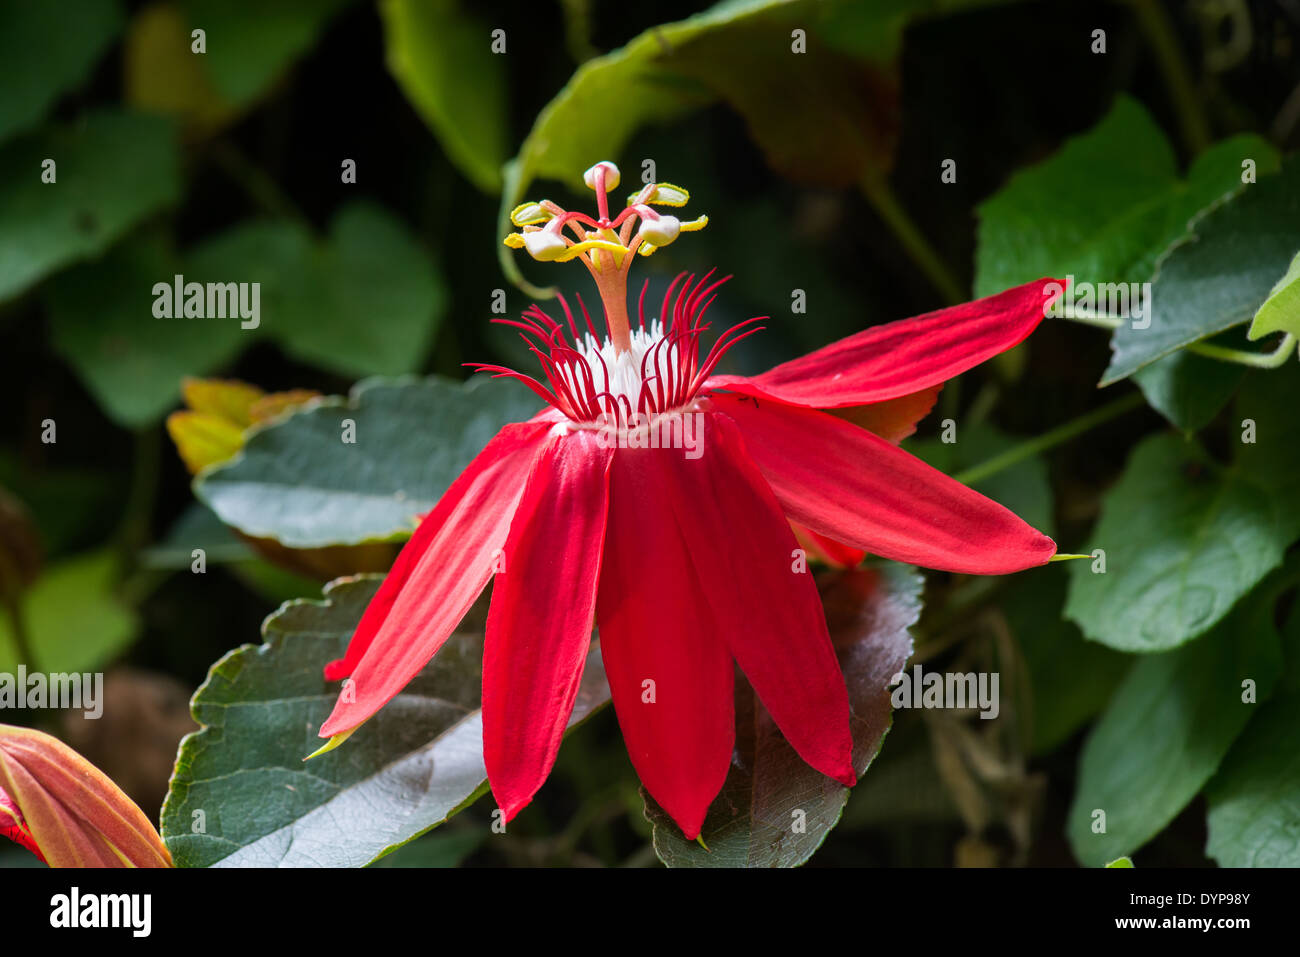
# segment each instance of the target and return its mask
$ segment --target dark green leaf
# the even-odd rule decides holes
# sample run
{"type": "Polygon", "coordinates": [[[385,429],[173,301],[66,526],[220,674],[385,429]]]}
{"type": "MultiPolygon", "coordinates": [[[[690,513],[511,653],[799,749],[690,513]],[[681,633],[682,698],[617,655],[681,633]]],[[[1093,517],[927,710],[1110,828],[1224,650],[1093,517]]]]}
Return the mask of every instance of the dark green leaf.
{"type": "Polygon", "coordinates": [[[1150,281],[1158,255],[1184,233],[1196,213],[1241,185],[1242,158],[1255,158],[1261,173],[1277,169],[1277,150],[1257,136],[1239,136],[1217,144],[1196,160],[1185,179],[1179,176],[1173,151],[1163,133],[1140,103],[1121,95],[1108,115],[1093,129],[1069,141],[1053,158],[1018,173],[993,197],[980,206],[975,292],[980,297],[1044,276],[1073,277],[1089,283],[1150,281]]]}
{"type": "Polygon", "coordinates": [[[256,333],[240,329],[239,319],[160,319],[153,316],[151,291],[157,282],[169,282],[183,267],[159,236],[144,236],[117,246],[102,260],[77,267],[62,281],[50,284],[45,293],[55,351],[74,368],[109,417],[127,428],[155,421],[179,401],[181,379],[187,375],[202,375],[232,359],[256,333]]]}
{"type": "Polygon", "coordinates": [[[317,366],[346,375],[395,375],[418,370],[432,343],[446,306],[443,279],[430,257],[399,220],[377,205],[355,202],[343,208],[334,219],[327,242],[315,248],[300,277],[293,277],[287,264],[281,278],[286,287],[283,314],[268,313],[266,334],[275,338],[288,353],[317,366]]]}
{"type": "MultiPolygon", "coordinates": [[[[808,766],[787,743],[746,682],[740,681],[737,688],[737,736],[732,768],[705,821],[701,834],[709,850],[685,840],[678,826],[646,795],[646,815],[653,825],[655,853],[670,867],[796,867],[809,859],[839,820],[850,790],[808,766]]],[[[821,583],[832,638],[848,685],[854,746],[853,762],[859,776],[864,775],[881,746],[892,719],[889,684],[913,652],[908,629],[919,617],[921,577],[910,568],[884,562],[831,576],[821,583]]]]}
{"type": "Polygon", "coordinates": [[[1121,855],[1134,852],[1165,827],[1200,792],[1259,705],[1244,702],[1243,682],[1253,681],[1259,702],[1269,697],[1282,668],[1277,631],[1272,623],[1272,600],[1244,604],[1207,635],[1175,651],[1140,658],[1118,690],[1088,740],[1081,759],[1078,788],[1069,815],[1067,833],[1076,857],[1087,866],[1100,866],[1121,855]]]}
{"type": "Polygon", "coordinates": [[[1152,286],[1150,328],[1137,329],[1130,322],[1118,327],[1112,340],[1113,358],[1103,378],[1103,385],[1121,380],[1151,362],[1190,343],[1250,320],[1267,298],[1300,247],[1300,161],[1287,162],[1277,175],[1263,176],[1194,221],[1185,238],[1162,258],[1152,286]]]}
{"type": "Polygon", "coordinates": [[[1236,391],[1247,370],[1241,365],[1212,359],[1183,350],[1155,361],[1137,372],[1134,377],[1149,404],[1185,433],[1197,431],[1209,423],[1236,391]]]}
{"type": "MultiPolygon", "coordinates": [[[[729,0],[682,21],[660,25],[637,36],[620,49],[584,63],[540,115],[506,173],[500,224],[502,236],[509,231],[508,214],[538,176],[578,185],[583,171],[598,159],[616,158],[628,139],[643,126],[662,123],[722,99],[744,117],[750,133],[775,169],[800,181],[844,186],[889,169],[896,135],[896,81],[887,65],[896,54],[903,20],[932,11],[931,3],[910,2],[866,16],[846,2],[813,3],[799,0],[729,0]],[[865,48],[844,49],[844,37],[851,31],[874,34],[877,41],[865,48]],[[808,52],[792,52],[792,30],[804,31],[808,52]]],[[[503,247],[502,266],[513,280],[520,281],[514,257],[503,247]]]]}
{"type": "MultiPolygon", "coordinates": [[[[452,636],[422,673],[339,748],[304,763],[303,758],[321,744],[316,731],[334,706],[340,685],[322,679],[323,664],[341,655],[380,578],[340,579],[325,588],[325,602],[292,601],[268,619],[263,628],[266,644],[240,647],[215,664],[193,701],[193,716],[205,727],[184,739],[162,815],[162,834],[178,866],[363,866],[445,821],[486,791],[479,708],[482,632],[461,631],[452,636]]],[[[589,653],[571,727],[609,700],[598,647],[589,653]]]]}
{"type": "Polygon", "coordinates": [[[88,75],[99,58],[115,39],[123,24],[122,10],[116,0],[65,0],[61,3],[31,2],[13,2],[5,4],[0,40],[0,64],[4,64],[5,82],[0,84],[0,140],[31,126],[42,118],[62,93],[82,82],[88,75]]]}
{"type": "MultiPolygon", "coordinates": [[[[0,301],[11,297],[52,272],[77,260],[98,254],[144,217],[175,200],[179,191],[179,171],[171,124],[155,117],[114,112],[101,112],[88,115],[72,126],[52,129],[18,139],[0,148],[0,301]],[[42,163],[47,159],[55,160],[56,182],[42,183],[42,163]]],[[[147,288],[138,293],[147,311],[147,288]]]]}
{"type": "Polygon", "coordinates": [[[1247,726],[1207,788],[1208,812],[1207,816],[1208,836],[1206,853],[1224,867],[1300,867],[1300,750],[1296,746],[1296,735],[1300,725],[1300,694],[1293,692],[1264,705],[1247,726]]]}
{"type": "Polygon", "coordinates": [[[1265,470],[1240,467],[1222,469],[1207,460],[1196,446],[1172,435],[1157,435],[1146,440],[1135,449],[1120,481],[1106,495],[1102,515],[1087,547],[1105,550],[1105,573],[1095,573],[1091,560],[1072,563],[1072,583],[1065,613],[1092,639],[1123,651],[1151,652],[1173,648],[1206,631],[1225,616],[1234,603],[1281,561],[1286,548],[1294,539],[1295,531],[1277,518],[1288,507],[1265,478],[1265,470]]]}
{"type": "Polygon", "coordinates": [[[369,380],[355,387],[349,399],[327,399],[252,434],[238,458],[197,478],[195,491],[227,524],[256,537],[272,538],[296,548],[402,538],[410,534],[418,516],[427,512],[456,477],[503,425],[531,417],[539,401],[521,385],[478,378],[462,383],[435,377],[423,380],[369,380]],[[355,422],[355,444],[343,442],[344,419],[355,422]]]}
{"type": "Polygon", "coordinates": [[[382,207],[353,202],[336,215],[327,241],[317,243],[305,229],[286,221],[251,221],[217,235],[178,258],[158,237],[144,237],[118,247],[102,261],[81,267],[69,282],[52,285],[48,293],[56,349],[73,366],[112,418],[127,427],[151,423],[176,404],[182,376],[210,374],[258,339],[270,338],[295,357],[344,375],[394,375],[417,370],[430,346],[445,307],[442,277],[405,227],[382,207]],[[258,283],[258,321],[253,328],[240,316],[157,318],[151,291],[157,282],[172,283],[179,273],[186,283],[258,283]]]}
{"type": "Polygon", "coordinates": [[[149,568],[168,569],[189,569],[194,561],[193,550],[197,548],[204,551],[206,563],[249,562],[256,557],[251,548],[242,540],[207,507],[197,502],[192,502],[170,528],[163,540],[141,554],[142,564],[149,568]]]}
{"type": "MultiPolygon", "coordinates": [[[[494,54],[491,49],[491,27],[466,11],[469,5],[458,0],[385,0],[379,5],[384,25],[388,68],[422,117],[438,137],[450,159],[479,188],[493,193],[501,188],[501,168],[507,157],[507,147],[505,68],[506,54],[494,54]]],[[[507,42],[527,42],[520,38],[507,36],[507,42]]]]}
{"type": "Polygon", "coordinates": [[[374,863],[375,867],[417,868],[453,868],[458,866],[485,842],[489,832],[483,828],[431,832],[406,844],[374,863]]]}
{"type": "MultiPolygon", "coordinates": [[[[1182,238],[1195,214],[1241,186],[1242,159],[1254,159],[1260,176],[1279,167],[1278,151],[1260,137],[1248,135],[1230,138],[1210,148],[1194,162],[1185,179],[1180,177],[1169,141],[1142,106],[1122,95],[1108,115],[1094,129],[1069,141],[1053,158],[1017,174],[993,197],[981,205],[975,291],[980,297],[1048,274],[1094,284],[1150,281],[1158,258],[1170,244],[1182,238]]],[[[1241,368],[1197,356],[1178,355],[1156,363],[1137,377],[1149,403],[1185,432],[1204,426],[1230,397],[1241,378],[1241,368]]]]}
{"type": "Polygon", "coordinates": [[[182,0],[182,8],[191,27],[205,30],[206,53],[200,55],[217,91],[229,102],[241,103],[256,96],[279,76],[292,60],[310,48],[326,23],[348,0],[280,0],[269,4],[248,0],[182,0]]]}

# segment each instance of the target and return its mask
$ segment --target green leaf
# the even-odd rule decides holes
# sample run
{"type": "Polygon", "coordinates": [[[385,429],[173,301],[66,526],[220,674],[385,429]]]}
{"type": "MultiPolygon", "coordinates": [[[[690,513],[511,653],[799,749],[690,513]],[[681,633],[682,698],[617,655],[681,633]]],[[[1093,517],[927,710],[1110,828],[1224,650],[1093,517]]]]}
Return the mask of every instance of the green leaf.
{"type": "MultiPolygon", "coordinates": [[[[1046,464],[1041,457],[1033,456],[974,483],[972,487],[1013,511],[1029,524],[1051,536],[1053,525],[1053,500],[1046,464]]],[[[905,449],[932,466],[951,475],[979,465],[1019,444],[1019,439],[1003,434],[991,425],[980,423],[960,429],[956,442],[946,444],[937,438],[904,441],[905,449]]]]}
{"type": "Polygon", "coordinates": [[[356,385],[348,399],[337,398],[323,401],[252,434],[234,461],[198,476],[194,491],[228,524],[254,537],[267,537],[296,548],[400,539],[409,535],[419,516],[429,511],[452,482],[503,425],[528,418],[536,412],[537,399],[520,385],[477,377],[463,384],[435,376],[429,379],[369,380],[356,385]],[[355,443],[343,442],[345,419],[355,422],[355,443]]]}
{"type": "Polygon", "coordinates": [[[1087,637],[1122,651],[1151,652],[1174,648],[1213,627],[1243,595],[1279,563],[1296,533],[1293,521],[1278,521],[1291,507],[1271,483],[1269,468],[1221,468],[1208,461],[1195,445],[1168,434],[1150,437],[1135,449],[1120,480],[1106,495],[1100,520],[1087,547],[1105,550],[1105,573],[1093,572],[1094,561],[1072,562],[1072,583],[1064,614],[1079,625],[1087,637]]]}
{"type": "Polygon", "coordinates": [[[31,126],[46,114],[61,94],[82,83],[121,30],[124,16],[116,0],[66,0],[62,3],[9,3],[5,5],[3,27],[0,31],[0,63],[4,64],[5,82],[0,85],[0,141],[31,126]]]}
{"type": "Polygon", "coordinates": [[[1256,312],[1248,334],[1249,339],[1254,340],[1273,332],[1283,331],[1293,335],[1300,335],[1300,253],[1296,253],[1283,277],[1275,284],[1267,299],[1256,312]]]}
{"type": "MultiPolygon", "coordinates": [[[[1242,159],[1253,158],[1261,175],[1279,168],[1278,150],[1253,134],[1233,137],[1212,146],[1193,163],[1185,178],[1180,178],[1171,145],[1144,107],[1123,95],[1095,128],[1067,142],[1054,157],[1018,173],[996,194],[980,206],[975,288],[980,297],[1047,275],[1096,284],[1149,282],[1160,254],[1183,236],[1195,214],[1241,186],[1242,159]]],[[[1158,361],[1137,377],[1149,403],[1185,432],[1203,427],[1230,397],[1241,379],[1241,368],[1195,355],[1179,355],[1158,361]]]]}
{"type": "MultiPolygon", "coordinates": [[[[304,763],[303,758],[319,747],[318,729],[335,704],[340,685],[323,681],[323,664],[343,656],[348,640],[380,581],[379,577],[341,579],[326,586],[324,602],[290,601],[263,624],[265,644],[238,648],[216,663],[192,702],[193,717],[205,727],[183,740],[162,816],[162,834],[178,866],[365,866],[446,820],[487,791],[481,745],[480,698],[482,630],[463,630],[453,635],[419,676],[339,748],[304,763]]],[[[570,728],[609,700],[598,649],[590,651],[570,728]]]]}
{"type": "Polygon", "coordinates": [[[254,334],[241,329],[239,319],[157,319],[152,312],[151,290],[156,282],[168,282],[183,269],[161,236],[147,235],[118,245],[99,261],[78,266],[59,282],[49,284],[43,295],[50,315],[53,348],[75,371],[109,417],[122,426],[133,427],[154,422],[178,402],[181,380],[187,375],[202,375],[233,359],[254,334]]]}
{"type": "Polygon", "coordinates": [[[998,604],[1021,651],[1028,673],[1029,707],[1016,709],[1027,720],[1031,754],[1050,753],[1104,707],[1128,668],[1128,658],[1083,638],[1078,629],[1061,615],[1069,572],[1055,564],[1032,575],[1016,576],[1001,595],[998,604]]]}
{"type": "Polygon", "coordinates": [[[201,60],[217,91],[231,103],[242,103],[253,98],[278,78],[291,61],[309,49],[329,19],[346,4],[347,0],[282,0],[269,4],[248,0],[182,0],[181,6],[190,27],[205,30],[206,48],[201,60]]]}
{"type": "MultiPolygon", "coordinates": [[[[31,651],[36,660],[24,662],[29,671],[56,672],[83,672],[101,670],[129,645],[136,633],[137,621],[131,609],[118,599],[114,590],[117,566],[113,555],[107,550],[86,553],[52,564],[24,594],[22,607],[31,651]]],[[[20,662],[9,616],[0,609],[0,673],[13,673],[20,662]]]]}
{"type": "MultiPolygon", "coordinates": [[[[885,172],[891,163],[895,137],[896,81],[885,65],[895,56],[903,18],[933,11],[934,4],[914,1],[880,10],[865,19],[852,3],[799,0],[729,0],[684,20],[653,27],[615,51],[582,64],[562,91],[544,108],[505,174],[499,233],[510,232],[509,211],[520,202],[536,177],[552,178],[579,187],[583,171],[598,159],[615,159],[633,134],[646,125],[664,123],[722,99],[744,117],[750,134],[776,170],[800,181],[841,186],[855,184],[865,175],[885,172]],[[880,42],[867,49],[843,49],[842,39],[850,29],[863,34],[879,29],[880,42]],[[793,29],[806,34],[807,53],[792,53],[793,29]]],[[[523,282],[510,249],[501,248],[502,267],[513,281],[523,282]]]]}
{"type": "Polygon", "coordinates": [[[372,866],[388,868],[455,868],[478,849],[487,839],[489,832],[484,828],[454,830],[446,832],[434,831],[404,845],[376,862],[372,866]]]}
{"type": "Polygon", "coordinates": [[[150,424],[175,405],[182,377],[212,373],[258,339],[273,339],[294,357],[344,375],[395,375],[417,370],[429,349],[445,308],[443,278],[406,228],[383,208],[357,201],[337,214],[327,240],[319,243],[302,227],[285,221],[263,220],[245,223],[213,237],[178,258],[158,236],[146,236],[117,247],[104,260],[81,267],[67,281],[51,285],[47,292],[56,351],[74,368],[112,419],[128,427],[150,424]],[[259,283],[258,326],[245,329],[241,318],[159,318],[153,314],[152,290],[156,282],[172,283],[178,273],[186,283],[259,283]]]}
{"type": "Polygon", "coordinates": [[[1285,368],[1267,371],[1251,370],[1237,400],[1234,418],[1240,419],[1231,434],[1236,441],[1236,470],[1250,477],[1260,488],[1274,509],[1273,520],[1279,538],[1292,543],[1300,534],[1300,510],[1294,507],[1300,497],[1300,420],[1295,413],[1295,404],[1300,391],[1300,375],[1291,363],[1285,368]]]}
{"type": "Polygon", "coordinates": [[[18,139],[0,148],[0,301],[7,300],[52,272],[75,261],[101,253],[122,234],[150,213],[175,201],[179,193],[179,171],[171,124],[156,117],[105,111],[87,115],[71,127],[58,127],[18,139]],[[56,182],[42,183],[42,163],[47,159],[55,160],[56,182]]]}
{"type": "Polygon", "coordinates": [[[1279,174],[1262,177],[1196,219],[1182,241],[1163,255],[1151,291],[1150,328],[1137,329],[1129,322],[1117,328],[1112,339],[1113,358],[1101,381],[1102,386],[1118,381],[1157,359],[1191,343],[1251,319],[1286,270],[1300,245],[1300,161],[1288,161],[1279,174]]]}
{"type": "Polygon", "coordinates": [[[202,549],[207,563],[215,564],[252,561],[256,556],[247,543],[242,540],[207,507],[197,502],[191,502],[171,526],[163,539],[141,553],[141,563],[146,568],[173,570],[190,568],[194,560],[193,549],[202,549]]]}
{"type": "MultiPolygon", "coordinates": [[[[646,818],[652,823],[655,852],[670,867],[797,867],[808,860],[838,822],[850,790],[808,766],[785,740],[746,682],[737,682],[737,735],[731,770],[703,825],[701,836],[709,849],[685,840],[678,826],[646,795],[646,818]]],[[[921,578],[912,568],[883,562],[830,576],[821,583],[831,634],[849,690],[854,765],[859,776],[865,774],[880,748],[892,718],[889,684],[913,652],[908,628],[919,618],[921,578]]]]}
{"type": "Polygon", "coordinates": [[[1181,350],[1156,361],[1138,371],[1134,377],[1149,404],[1185,433],[1192,433],[1207,425],[1238,389],[1246,373],[1246,368],[1238,364],[1214,360],[1185,350],[1181,350]]]}
{"type": "Polygon", "coordinates": [[[506,120],[509,112],[505,79],[505,56],[492,53],[489,25],[470,15],[460,0],[382,0],[380,11],[384,26],[388,68],[408,98],[439,139],[448,156],[474,185],[489,193],[501,189],[501,167],[508,155],[506,120]]]}
{"type": "Polygon", "coordinates": [[[1300,695],[1294,692],[1267,703],[1249,723],[1206,790],[1208,836],[1206,853],[1224,867],[1300,867],[1300,751],[1296,747],[1296,732],[1300,725],[1300,695]]]}
{"type": "Polygon", "coordinates": [[[1068,819],[1067,833],[1076,857],[1085,865],[1096,866],[1137,850],[1167,825],[1202,789],[1259,705],[1244,703],[1243,681],[1253,680],[1260,702],[1269,696],[1282,670],[1278,634],[1272,622],[1273,601],[1247,602],[1207,635],[1175,651],[1141,658],[1121,685],[1087,741],[1081,758],[1078,786],[1068,819]],[[1094,831],[1104,823],[1104,832],[1094,831]]]}
{"type": "Polygon", "coordinates": [[[1183,234],[1197,212],[1241,186],[1242,158],[1254,158],[1261,174],[1278,168],[1277,150],[1261,138],[1252,135],[1234,137],[1214,145],[1195,161],[1185,180],[1179,176],[1173,150],[1160,128],[1137,101],[1120,95],[1109,113],[1093,129],[1068,141],[1054,157],[1014,175],[998,193],[980,205],[975,290],[980,297],[1047,275],[1095,283],[1142,282],[1151,279],[1158,255],[1183,234]]]}
{"type": "Polygon", "coordinates": [[[1108,868],[1132,869],[1134,866],[1132,860],[1127,857],[1121,857],[1109,862],[1105,866],[1108,868]]]}
{"type": "Polygon", "coordinates": [[[340,210],[331,225],[328,241],[313,250],[312,257],[295,280],[288,263],[280,277],[286,285],[283,314],[267,314],[266,334],[275,338],[289,354],[322,368],[345,375],[396,375],[417,370],[432,344],[446,306],[443,277],[428,254],[400,221],[381,207],[357,201],[340,210]]]}

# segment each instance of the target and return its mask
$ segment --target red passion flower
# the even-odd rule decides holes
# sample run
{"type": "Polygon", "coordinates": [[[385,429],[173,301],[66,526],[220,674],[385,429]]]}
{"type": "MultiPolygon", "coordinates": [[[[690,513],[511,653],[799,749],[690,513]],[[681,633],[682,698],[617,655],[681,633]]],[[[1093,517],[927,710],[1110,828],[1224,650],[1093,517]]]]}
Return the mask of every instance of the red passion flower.
{"type": "Polygon", "coordinates": [[[544,261],[580,260],[592,274],[602,299],[607,333],[598,333],[580,299],[581,326],[562,299],[563,323],[533,305],[516,324],[546,373],[542,382],[502,367],[478,368],[524,381],[548,406],[532,420],[503,427],[424,518],[366,611],[343,658],[326,666],[327,679],[352,678],[320,732],[333,748],[397,694],[433,656],[495,574],[484,647],[482,702],[484,759],[492,792],[508,820],[529,803],[554,763],[574,703],[594,624],[618,719],[632,762],[648,791],[693,840],[727,773],[734,744],[733,679],[737,663],[787,739],[811,766],[848,786],[854,785],[847,693],[799,538],[831,560],[853,562],[865,552],[929,568],[998,575],[1044,564],[1057,552],[1054,543],[1006,509],[920,461],[896,445],[931,408],[944,381],[1021,342],[1044,317],[1048,279],[977,301],[868,329],[755,377],[713,374],[726,349],[757,330],[752,319],[724,332],[701,359],[704,318],[723,280],[678,278],[649,319],[642,288],[634,328],[626,304],[629,265],[707,221],[684,222],[652,207],[685,205],[687,192],[664,182],[645,186],[611,219],[607,193],[619,184],[616,166],[600,162],[585,174],[599,205],[596,218],[543,201],[517,207],[507,244],[544,261]]]}

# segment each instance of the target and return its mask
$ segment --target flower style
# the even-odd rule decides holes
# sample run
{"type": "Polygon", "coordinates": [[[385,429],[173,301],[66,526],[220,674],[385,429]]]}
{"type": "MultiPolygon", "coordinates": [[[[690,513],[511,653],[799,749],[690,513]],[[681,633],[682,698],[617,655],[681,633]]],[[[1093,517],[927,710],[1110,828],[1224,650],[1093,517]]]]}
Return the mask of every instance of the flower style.
{"type": "Polygon", "coordinates": [[[1021,342],[1044,316],[1046,279],[978,301],[866,330],[755,377],[713,374],[728,347],[760,330],[752,319],[724,332],[701,360],[704,318],[724,279],[677,277],[650,320],[642,288],[634,329],[626,307],[629,264],[707,222],[683,222],[652,207],[685,205],[687,192],[669,184],[648,184],[612,219],[606,194],[619,183],[616,166],[600,162],[585,174],[599,201],[596,218],[545,202],[523,204],[512,213],[517,232],[505,241],[541,260],[580,260],[592,274],[602,299],[607,334],[599,334],[580,298],[581,326],[562,298],[563,323],[533,305],[516,324],[544,369],[544,382],[495,365],[478,368],[524,381],[548,406],[532,420],[504,426],[425,517],[360,621],[344,658],[326,666],[327,679],[352,678],[320,732],[335,747],[403,688],[439,649],[495,573],[484,651],[482,701],[484,757],[491,789],[508,820],[530,801],[550,772],[575,700],[594,621],[618,719],[632,762],[648,791],[693,840],[727,773],[734,744],[733,676],[739,666],[789,742],[811,766],[848,786],[855,784],[847,694],[812,577],[801,560],[800,539],[818,554],[851,564],[864,552],[940,570],[997,575],[1044,564],[1057,552],[1053,542],[1007,510],[896,447],[930,409],[944,381],[1021,342]]]}

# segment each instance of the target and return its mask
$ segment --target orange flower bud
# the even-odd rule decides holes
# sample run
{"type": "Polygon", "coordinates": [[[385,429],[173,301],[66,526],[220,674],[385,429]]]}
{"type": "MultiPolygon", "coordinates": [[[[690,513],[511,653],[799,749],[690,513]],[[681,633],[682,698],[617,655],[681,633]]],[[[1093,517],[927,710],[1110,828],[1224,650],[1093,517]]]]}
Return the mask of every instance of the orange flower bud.
{"type": "Polygon", "coordinates": [[[0,832],[24,845],[53,867],[170,867],[171,858],[157,831],[143,812],[102,772],[61,741],[40,731],[0,724],[0,832]]]}

